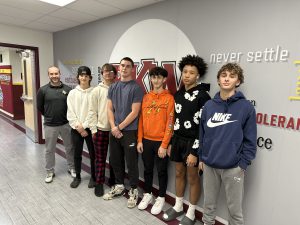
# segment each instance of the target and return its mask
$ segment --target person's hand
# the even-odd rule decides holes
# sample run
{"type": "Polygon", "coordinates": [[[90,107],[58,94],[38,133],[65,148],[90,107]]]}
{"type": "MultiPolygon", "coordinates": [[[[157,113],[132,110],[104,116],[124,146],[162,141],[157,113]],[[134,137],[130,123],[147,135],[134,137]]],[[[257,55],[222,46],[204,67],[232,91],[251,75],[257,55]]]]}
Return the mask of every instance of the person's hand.
{"type": "Polygon", "coordinates": [[[186,165],[192,167],[196,165],[197,161],[198,158],[195,156],[191,154],[189,154],[186,161],[186,165]]]}
{"type": "Polygon", "coordinates": [[[144,152],[143,151],[143,143],[141,142],[140,141],[137,145],[137,151],[140,153],[144,152]]]}
{"type": "Polygon", "coordinates": [[[199,172],[200,170],[203,171],[204,167],[204,163],[203,162],[199,162],[198,168],[199,172]]]}
{"type": "Polygon", "coordinates": [[[75,128],[77,131],[77,132],[81,134],[81,133],[85,131],[85,130],[82,125],[83,124],[79,124],[75,126],[75,128]]]}
{"type": "Polygon", "coordinates": [[[88,136],[88,132],[86,130],[82,130],[84,131],[80,133],[82,137],[84,137],[88,136]]]}
{"type": "Polygon", "coordinates": [[[172,145],[170,144],[167,149],[167,155],[170,157],[172,145]]]}
{"type": "Polygon", "coordinates": [[[165,158],[167,154],[167,149],[160,147],[159,146],[158,152],[158,156],[161,158],[165,158]]]}
{"type": "Polygon", "coordinates": [[[116,138],[119,139],[124,135],[122,133],[117,126],[116,126],[112,128],[111,131],[112,135],[116,138]]]}

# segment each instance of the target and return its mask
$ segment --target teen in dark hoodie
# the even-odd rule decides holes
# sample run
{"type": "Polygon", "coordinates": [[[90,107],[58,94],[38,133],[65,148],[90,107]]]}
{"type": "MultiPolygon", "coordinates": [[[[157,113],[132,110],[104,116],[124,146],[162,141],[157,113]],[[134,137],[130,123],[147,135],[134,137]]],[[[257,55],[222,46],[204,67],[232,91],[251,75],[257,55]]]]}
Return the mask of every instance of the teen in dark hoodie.
{"type": "Polygon", "coordinates": [[[237,63],[228,63],[219,70],[217,77],[220,90],[213,99],[207,102],[204,107],[202,112],[200,130],[200,144],[199,153],[200,161],[199,166],[202,171],[203,169],[204,205],[203,221],[205,225],[210,225],[215,223],[215,217],[216,205],[220,188],[222,183],[224,184],[227,203],[229,211],[229,225],[244,225],[242,206],[244,183],[244,174],[248,166],[255,157],[256,153],[256,141],[257,133],[255,109],[249,101],[245,99],[244,95],[235,89],[244,82],[243,70],[237,63]]]}
{"type": "Polygon", "coordinates": [[[207,69],[207,65],[201,57],[194,55],[188,55],[183,57],[179,64],[179,68],[182,73],[183,86],[176,92],[174,97],[175,101],[175,115],[174,132],[169,150],[170,159],[175,162],[176,176],[176,200],[175,205],[164,213],[163,218],[166,221],[174,220],[177,217],[183,214],[183,200],[187,177],[189,185],[189,207],[187,212],[179,224],[184,225],[195,224],[195,209],[200,196],[200,180],[198,174],[198,168],[199,128],[201,109],[203,106],[210,98],[208,92],[211,85],[202,83],[198,84],[199,78],[205,74],[207,69]]]}

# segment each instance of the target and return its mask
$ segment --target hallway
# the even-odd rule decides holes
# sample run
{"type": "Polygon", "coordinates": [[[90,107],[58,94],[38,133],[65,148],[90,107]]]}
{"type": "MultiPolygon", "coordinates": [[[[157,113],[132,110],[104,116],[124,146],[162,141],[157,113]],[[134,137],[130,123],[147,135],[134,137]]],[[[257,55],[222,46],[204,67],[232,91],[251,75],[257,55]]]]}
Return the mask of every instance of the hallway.
{"type": "MultiPolygon", "coordinates": [[[[90,177],[86,172],[82,171],[82,184],[76,189],[71,189],[69,186],[72,180],[71,176],[67,172],[67,167],[66,160],[58,154],[56,156],[56,166],[55,171],[56,175],[53,182],[49,184],[44,183],[45,174],[44,165],[44,145],[34,144],[25,134],[14,127],[0,116],[0,131],[1,137],[0,141],[1,145],[0,152],[0,225],[9,225],[13,224],[20,225],[34,224],[38,225],[45,224],[64,224],[68,225],[75,224],[81,225],[90,224],[94,224],[113,225],[117,224],[128,225],[143,225],[152,224],[159,225],[165,223],[158,218],[145,211],[140,211],[136,208],[132,209],[127,208],[127,199],[122,197],[112,201],[105,201],[101,198],[94,197],[93,189],[88,189],[87,185],[90,177]]],[[[168,224],[177,224],[178,222],[168,224]]],[[[108,188],[106,185],[106,192],[108,188]]]]}

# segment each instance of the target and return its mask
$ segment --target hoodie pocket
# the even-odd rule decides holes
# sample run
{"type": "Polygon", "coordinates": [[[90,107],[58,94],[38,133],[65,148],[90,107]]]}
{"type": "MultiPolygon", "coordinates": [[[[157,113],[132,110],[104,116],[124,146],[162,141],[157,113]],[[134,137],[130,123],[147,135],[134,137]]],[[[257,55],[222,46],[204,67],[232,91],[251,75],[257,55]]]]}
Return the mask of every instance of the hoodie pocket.
{"type": "Polygon", "coordinates": [[[239,159],[238,153],[239,145],[238,143],[234,142],[219,141],[210,139],[204,141],[203,148],[203,160],[209,165],[218,168],[229,168],[236,165],[238,163],[239,159]]]}

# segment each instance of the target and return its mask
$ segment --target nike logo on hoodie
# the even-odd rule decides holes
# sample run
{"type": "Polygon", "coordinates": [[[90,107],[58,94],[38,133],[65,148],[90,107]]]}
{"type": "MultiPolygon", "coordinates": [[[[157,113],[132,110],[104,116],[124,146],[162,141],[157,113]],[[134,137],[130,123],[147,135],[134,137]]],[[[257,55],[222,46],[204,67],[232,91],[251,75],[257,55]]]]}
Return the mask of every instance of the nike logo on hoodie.
{"type": "Polygon", "coordinates": [[[229,120],[232,114],[220,113],[215,113],[214,116],[207,121],[207,126],[211,128],[212,128],[224,125],[230,123],[238,121],[236,120],[229,121],[231,120],[229,120]]]}

